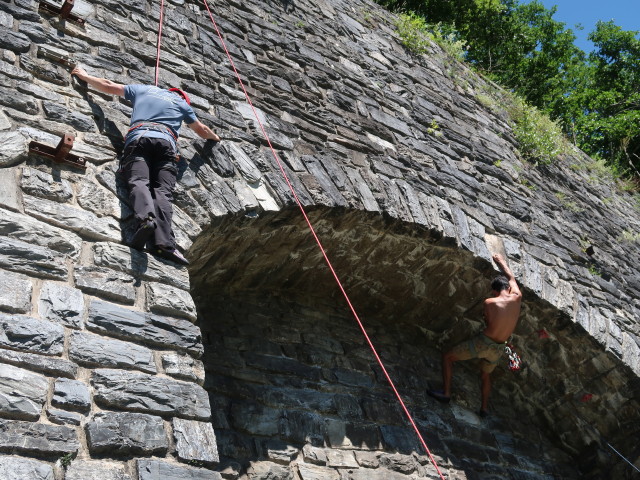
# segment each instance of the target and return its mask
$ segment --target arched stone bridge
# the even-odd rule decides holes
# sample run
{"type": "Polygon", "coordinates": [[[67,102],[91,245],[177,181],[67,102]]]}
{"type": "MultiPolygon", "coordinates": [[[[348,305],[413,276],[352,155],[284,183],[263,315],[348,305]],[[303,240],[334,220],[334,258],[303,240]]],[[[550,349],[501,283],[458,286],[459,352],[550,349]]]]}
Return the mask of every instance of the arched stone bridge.
{"type": "MultiPolygon", "coordinates": [[[[0,277],[5,288],[0,298],[0,449],[0,478],[67,479],[408,479],[437,477],[398,408],[312,238],[198,2],[175,0],[167,4],[159,84],[187,89],[200,118],[224,138],[217,147],[183,133],[181,171],[175,197],[175,234],[192,264],[187,270],[125,247],[133,225],[124,190],[115,173],[130,106],[72,82],[64,63],[79,62],[91,73],[124,83],[153,82],[159,4],[101,0],[76,7],[87,21],[83,27],[39,11],[36,1],[13,0],[0,3],[0,73],[4,86],[0,93],[0,277]],[[88,158],[87,172],[49,163],[26,151],[31,140],[55,146],[67,130],[77,134],[73,152],[88,158]]],[[[273,146],[348,292],[441,467],[452,478],[632,478],[634,469],[613,453],[607,442],[638,466],[640,342],[639,210],[636,197],[621,190],[578,150],[545,167],[522,161],[507,113],[498,104],[496,88],[433,46],[426,55],[414,56],[400,44],[391,15],[366,1],[252,2],[220,1],[213,11],[273,146]],[[495,271],[489,257],[496,251],[504,253],[524,290],[525,303],[514,341],[527,366],[520,374],[496,371],[491,419],[479,420],[477,372],[473,363],[456,367],[453,404],[437,405],[424,394],[428,384],[439,385],[439,352],[481,328],[481,306],[495,271]]]]}

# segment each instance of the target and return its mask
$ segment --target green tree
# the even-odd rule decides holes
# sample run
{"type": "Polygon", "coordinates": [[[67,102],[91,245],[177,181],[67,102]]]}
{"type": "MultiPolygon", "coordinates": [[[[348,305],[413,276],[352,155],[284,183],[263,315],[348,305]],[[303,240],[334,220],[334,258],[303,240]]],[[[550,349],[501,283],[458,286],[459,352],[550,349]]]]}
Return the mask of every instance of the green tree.
{"type": "Polygon", "coordinates": [[[556,8],[548,9],[537,0],[521,4],[519,0],[379,0],[380,3],[394,10],[413,12],[423,17],[436,33],[460,40],[466,44],[465,59],[489,77],[520,96],[559,123],[567,135],[581,148],[589,154],[604,160],[622,172],[630,173],[640,178],[640,42],[637,32],[623,30],[612,22],[599,22],[589,37],[597,47],[588,56],[575,45],[575,35],[565,24],[554,19],[556,8]]]}
{"type": "Polygon", "coordinates": [[[595,50],[590,54],[582,75],[580,87],[569,99],[566,117],[570,121],[572,134],[577,140],[578,145],[591,155],[605,159],[621,171],[640,176],[640,41],[637,31],[626,31],[615,25],[613,21],[597,23],[596,28],[588,37],[595,44],[595,50]]]}

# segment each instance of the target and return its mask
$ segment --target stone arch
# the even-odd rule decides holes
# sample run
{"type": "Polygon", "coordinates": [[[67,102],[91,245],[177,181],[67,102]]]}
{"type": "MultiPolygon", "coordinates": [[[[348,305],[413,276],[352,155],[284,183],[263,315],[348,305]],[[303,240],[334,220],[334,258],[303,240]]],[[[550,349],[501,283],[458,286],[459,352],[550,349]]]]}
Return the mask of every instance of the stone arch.
{"type": "MultiPolygon", "coordinates": [[[[495,399],[505,405],[510,430],[544,432],[560,446],[544,457],[568,479],[576,470],[565,470],[567,456],[594,451],[595,465],[580,466],[596,479],[605,464],[621,478],[630,474],[622,459],[607,457],[589,423],[636,463],[638,422],[638,375],[640,371],[638,251],[634,234],[640,226],[633,196],[617,190],[611,179],[596,179],[592,161],[576,150],[551,166],[534,166],[522,161],[505,111],[480,99],[493,86],[444,55],[435,44],[420,58],[405,50],[394,32],[392,15],[365,1],[296,1],[294,10],[273,1],[218,2],[217,8],[256,103],[304,205],[346,241],[336,247],[341,268],[358,273],[352,287],[369,320],[392,361],[405,361],[397,350],[404,333],[388,318],[408,318],[413,352],[430,351],[422,366],[398,364],[397,370],[430,374],[437,369],[437,350],[443,331],[462,336],[476,319],[471,300],[482,292],[478,274],[488,270],[489,249],[501,243],[527,293],[525,358],[532,358],[526,383],[504,382],[495,399]],[[421,309],[444,310],[447,302],[419,302],[424,288],[418,275],[394,275],[376,280],[375,268],[398,249],[410,253],[422,234],[437,244],[433,251],[462,257],[466,266],[451,289],[432,291],[442,299],[475,285],[456,312],[456,329],[441,319],[423,329],[421,309]],[[374,236],[385,232],[379,255],[351,264],[363,256],[361,239],[348,237],[353,233],[374,236]],[[410,287],[416,291],[414,310],[407,309],[403,294],[410,287]],[[551,334],[550,342],[538,342],[536,332],[541,325],[551,334]],[[408,288],[385,290],[387,283],[408,288]]],[[[187,270],[124,247],[130,228],[123,194],[116,181],[116,154],[128,121],[128,105],[77,86],[59,61],[80,60],[99,74],[126,82],[151,80],[156,48],[146,21],[158,11],[150,1],[130,5],[103,0],[91,4],[85,29],[38,12],[38,2],[16,0],[0,3],[0,23],[3,30],[0,71],[5,89],[0,92],[0,277],[9,288],[0,305],[0,388],[29,385],[16,394],[20,402],[0,405],[0,465],[6,471],[76,480],[92,475],[140,480],[163,478],[215,479],[215,448],[209,415],[224,430],[223,408],[210,410],[201,383],[206,381],[199,357],[204,352],[187,270]],[[90,160],[87,173],[49,165],[26,152],[30,139],[56,146],[61,134],[71,129],[77,134],[74,151],[90,160]],[[55,463],[61,456],[77,455],[66,473],[55,463]],[[172,391],[158,402],[157,391],[172,391]]],[[[226,132],[223,146],[213,149],[185,133],[181,144],[186,163],[176,196],[176,231],[180,245],[197,260],[198,240],[242,226],[249,235],[268,235],[286,245],[287,239],[275,227],[299,229],[284,182],[266,151],[209,30],[192,0],[172,2],[161,83],[184,86],[203,120],[226,132]],[[253,226],[244,223],[243,215],[257,217],[253,226]]],[[[435,423],[442,452],[475,457],[476,465],[455,464],[450,471],[482,469],[486,472],[519,462],[522,475],[546,476],[527,443],[511,435],[486,433],[467,408],[465,387],[458,406],[439,417],[422,401],[422,383],[407,386],[426,424],[435,423]]],[[[333,466],[350,479],[393,465],[403,478],[403,459],[384,454],[333,466]]],[[[312,306],[295,303],[313,328],[313,311],[330,312],[337,326],[349,320],[338,317],[327,286],[321,286],[312,306]]],[[[372,374],[364,353],[355,348],[349,360],[357,373],[342,370],[334,378],[354,383],[372,374]]],[[[315,287],[322,268],[312,254],[312,269],[284,286],[315,287]]],[[[367,416],[388,415],[385,425],[396,428],[396,417],[367,400],[367,416]]],[[[474,375],[463,366],[461,378],[473,403],[474,375]]],[[[235,289],[257,295],[242,279],[235,278],[235,289]]],[[[317,336],[332,351],[333,330],[317,336]]],[[[236,260],[251,266],[251,250],[244,249],[236,260]]],[[[398,430],[390,428],[403,452],[410,451],[398,430]]],[[[287,463],[287,451],[277,450],[275,462],[287,463]]],[[[339,410],[348,415],[353,404],[345,400],[339,410]]],[[[434,276],[447,268],[434,260],[434,276]]],[[[313,467],[298,476],[314,479],[313,467]]],[[[429,270],[418,263],[409,264],[421,273],[429,270]]],[[[260,268],[251,279],[261,285],[260,268]]],[[[408,382],[421,375],[399,375],[408,382]]],[[[281,268],[263,260],[263,268],[281,268]]],[[[280,304],[283,316],[291,305],[280,304]]]]}
{"type": "MultiPolygon", "coordinates": [[[[298,210],[292,207],[256,217],[237,215],[220,218],[202,232],[190,250],[191,292],[198,307],[205,352],[203,359],[212,404],[219,409],[213,421],[222,442],[223,466],[261,477],[299,469],[312,478],[328,478],[351,466],[353,478],[366,475],[434,474],[426,457],[415,457],[420,448],[360,332],[298,210]],[[376,459],[378,471],[360,469],[376,459]]],[[[455,240],[438,231],[370,212],[312,206],[308,214],[361,317],[372,331],[372,340],[379,348],[426,437],[441,449],[435,454],[450,459],[452,471],[477,472],[485,468],[480,458],[467,458],[469,445],[463,436],[488,434],[473,412],[478,406],[477,365],[458,365],[456,407],[443,409],[426,396],[425,389],[440,382],[439,352],[480,330],[482,304],[495,271],[489,262],[458,246],[455,240]],[[451,431],[452,423],[463,429],[456,434],[451,431]]],[[[570,464],[594,449],[603,440],[587,423],[597,421],[600,432],[616,437],[615,421],[611,412],[626,408],[634,390],[604,393],[620,367],[616,359],[604,353],[581,327],[573,323],[569,317],[527,288],[522,316],[514,341],[525,360],[525,370],[515,375],[504,366],[496,371],[492,405],[501,417],[490,426],[501,440],[479,456],[497,454],[508,471],[521,467],[507,458],[510,447],[517,456],[555,457],[554,471],[568,478],[578,474],[570,464]],[[595,417],[581,404],[587,391],[600,391],[595,417]],[[537,437],[537,453],[521,449],[530,436],[537,437]],[[554,343],[541,332],[552,332],[554,343]]],[[[592,457],[579,468],[596,471],[592,457]]],[[[545,467],[538,465],[527,472],[540,475],[545,467]]]]}

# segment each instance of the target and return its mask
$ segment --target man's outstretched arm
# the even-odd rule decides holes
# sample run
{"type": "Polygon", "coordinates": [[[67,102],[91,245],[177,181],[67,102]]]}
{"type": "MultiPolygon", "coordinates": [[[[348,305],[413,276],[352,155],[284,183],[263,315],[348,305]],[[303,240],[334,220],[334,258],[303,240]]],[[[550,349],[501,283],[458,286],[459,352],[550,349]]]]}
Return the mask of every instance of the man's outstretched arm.
{"type": "Polygon", "coordinates": [[[218,135],[214,133],[211,129],[198,120],[196,121],[192,123],[186,125],[190,128],[198,135],[202,138],[217,141],[221,141],[218,135]]]}
{"type": "Polygon", "coordinates": [[[72,70],[71,74],[76,76],[101,92],[106,94],[124,96],[125,94],[125,86],[106,79],[92,76],[87,73],[83,68],[77,66],[72,70]]]}
{"type": "Polygon", "coordinates": [[[514,276],[512,272],[508,266],[505,259],[499,254],[494,254],[492,258],[496,264],[503,273],[507,278],[509,282],[510,289],[510,293],[517,295],[521,297],[522,295],[514,276]]]}

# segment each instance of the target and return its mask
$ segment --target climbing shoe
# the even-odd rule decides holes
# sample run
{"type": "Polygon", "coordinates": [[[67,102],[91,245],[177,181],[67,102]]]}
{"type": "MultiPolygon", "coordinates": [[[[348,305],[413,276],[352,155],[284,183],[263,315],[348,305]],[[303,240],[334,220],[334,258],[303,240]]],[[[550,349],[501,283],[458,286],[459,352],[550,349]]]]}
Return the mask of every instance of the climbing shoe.
{"type": "Polygon", "coordinates": [[[153,249],[157,256],[172,261],[181,265],[189,265],[188,261],[176,248],[172,249],[164,247],[157,246],[153,249]]]}
{"type": "Polygon", "coordinates": [[[147,242],[153,234],[156,228],[156,223],[151,217],[142,221],[136,231],[133,235],[130,242],[131,247],[137,250],[142,250],[147,242]]]}
{"type": "Polygon", "coordinates": [[[450,397],[444,395],[444,392],[440,390],[427,390],[427,394],[442,403],[449,403],[450,401],[450,397]]]}
{"type": "Polygon", "coordinates": [[[489,415],[488,411],[484,410],[481,409],[478,413],[478,415],[482,418],[487,418],[489,415]]]}

